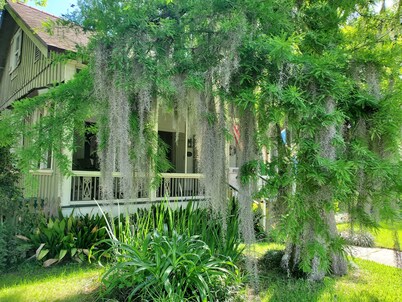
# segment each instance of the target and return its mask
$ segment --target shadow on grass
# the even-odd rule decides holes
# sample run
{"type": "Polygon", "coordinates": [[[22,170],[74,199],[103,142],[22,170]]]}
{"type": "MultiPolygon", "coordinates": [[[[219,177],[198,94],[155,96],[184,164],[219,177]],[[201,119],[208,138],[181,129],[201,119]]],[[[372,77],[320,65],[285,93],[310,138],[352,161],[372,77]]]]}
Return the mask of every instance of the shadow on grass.
{"type": "Polygon", "coordinates": [[[335,279],[327,278],[321,283],[314,283],[304,279],[289,278],[283,273],[278,270],[277,271],[265,272],[260,272],[260,295],[263,299],[263,301],[299,302],[306,301],[304,302],[318,301],[324,293],[328,294],[332,298],[336,298],[335,289],[335,279]]]}
{"type": "Polygon", "coordinates": [[[329,295],[329,301],[336,301],[335,288],[336,279],[326,277],[322,283],[311,282],[303,278],[289,278],[284,271],[280,268],[280,264],[283,253],[283,251],[277,250],[272,250],[267,252],[264,256],[259,259],[260,281],[260,295],[262,301],[303,302],[319,301],[323,294],[329,295]]]}
{"type": "Polygon", "coordinates": [[[349,268],[349,273],[342,277],[325,277],[323,282],[311,282],[303,278],[289,278],[280,267],[280,263],[283,252],[271,250],[259,259],[260,279],[260,293],[261,301],[283,302],[337,301],[368,302],[387,301],[391,302],[400,300],[397,293],[393,293],[398,286],[393,286],[388,283],[398,283],[397,269],[391,268],[367,261],[360,260],[349,268]]]}

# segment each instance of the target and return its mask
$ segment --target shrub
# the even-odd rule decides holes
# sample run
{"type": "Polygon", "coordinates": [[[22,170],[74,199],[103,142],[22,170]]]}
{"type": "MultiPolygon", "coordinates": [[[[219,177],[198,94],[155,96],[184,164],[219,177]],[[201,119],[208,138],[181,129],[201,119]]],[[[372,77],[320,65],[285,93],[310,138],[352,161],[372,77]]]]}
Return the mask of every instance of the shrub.
{"type": "Polygon", "coordinates": [[[226,295],[225,288],[234,283],[238,280],[237,267],[229,258],[222,255],[214,256],[206,243],[197,236],[190,236],[167,231],[160,233],[156,230],[152,233],[148,233],[139,246],[125,244],[117,240],[113,240],[111,249],[118,249],[117,258],[117,263],[107,271],[102,280],[106,287],[106,295],[111,296],[119,300],[138,301],[222,301],[226,295]]]}
{"type": "Polygon", "coordinates": [[[232,202],[227,217],[227,228],[225,234],[222,225],[222,219],[208,208],[202,208],[191,202],[188,203],[186,207],[179,207],[174,211],[168,202],[153,205],[150,209],[140,209],[132,215],[121,216],[114,219],[110,224],[111,228],[111,236],[114,236],[123,242],[135,245],[140,243],[147,235],[157,229],[161,233],[167,231],[171,236],[173,232],[190,236],[196,235],[208,245],[214,255],[225,255],[229,257],[234,261],[238,260],[242,253],[240,246],[241,242],[239,231],[238,208],[235,202],[232,202]]]}
{"type": "Polygon", "coordinates": [[[7,260],[8,251],[7,247],[6,234],[5,228],[1,223],[0,225],[0,272],[3,271],[7,264],[7,260]]]}
{"type": "Polygon", "coordinates": [[[267,239],[267,235],[265,231],[263,226],[262,221],[265,217],[261,208],[259,204],[253,203],[253,208],[252,206],[253,214],[253,219],[254,229],[255,235],[257,240],[265,240],[267,239]]]}
{"type": "MultiPolygon", "coordinates": [[[[102,216],[96,215],[74,216],[72,214],[68,217],[63,217],[61,214],[59,218],[48,218],[47,221],[41,223],[34,233],[29,236],[36,251],[36,258],[39,260],[44,260],[44,266],[48,266],[63,260],[74,260],[80,262],[85,261],[89,255],[89,251],[94,244],[102,240],[106,239],[105,220],[102,216]]],[[[101,245],[97,245],[96,249],[103,248],[101,245]]]]}
{"type": "Polygon", "coordinates": [[[21,239],[22,236],[18,234],[18,229],[15,225],[11,224],[0,224],[0,272],[5,271],[11,269],[15,266],[20,263],[28,257],[29,252],[32,248],[32,244],[26,241],[21,239]]]}
{"type": "Polygon", "coordinates": [[[282,258],[284,254],[284,250],[268,250],[258,261],[259,266],[262,271],[268,271],[280,269],[281,265],[282,258]]]}
{"type": "Polygon", "coordinates": [[[0,147],[0,272],[12,268],[17,264],[25,260],[32,245],[26,241],[21,239],[28,235],[44,218],[42,213],[38,206],[34,206],[34,200],[27,200],[22,198],[22,194],[20,190],[17,186],[19,179],[19,172],[14,168],[12,155],[7,148],[0,147]]]}
{"type": "Polygon", "coordinates": [[[374,237],[371,233],[362,231],[356,231],[352,232],[350,231],[345,231],[340,234],[343,239],[350,245],[365,247],[373,247],[375,246],[375,242],[374,237]]]}

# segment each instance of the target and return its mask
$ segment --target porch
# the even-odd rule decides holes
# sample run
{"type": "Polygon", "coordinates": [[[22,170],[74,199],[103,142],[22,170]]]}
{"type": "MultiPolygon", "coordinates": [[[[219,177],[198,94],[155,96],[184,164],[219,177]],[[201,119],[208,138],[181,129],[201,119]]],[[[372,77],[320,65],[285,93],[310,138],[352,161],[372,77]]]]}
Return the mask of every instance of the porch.
{"type": "MultiPolygon", "coordinates": [[[[199,173],[199,151],[196,144],[197,138],[187,118],[174,123],[173,114],[160,111],[155,126],[155,130],[167,150],[166,157],[171,167],[167,172],[160,174],[160,178],[156,185],[141,184],[141,179],[137,178],[135,183],[137,192],[133,192],[130,197],[124,196],[120,185],[122,176],[120,172],[113,172],[113,197],[105,200],[102,190],[102,179],[97,152],[98,148],[97,137],[89,130],[95,125],[96,121],[89,121],[84,124],[88,129],[84,135],[76,133],[74,137],[74,151],[65,151],[66,155],[72,160],[71,171],[68,176],[63,176],[58,172],[53,158],[49,154],[47,163],[38,166],[39,170],[32,171],[31,183],[24,186],[30,192],[24,196],[29,196],[61,207],[64,214],[79,208],[81,213],[92,211],[97,209],[96,203],[113,206],[124,204],[129,204],[135,207],[138,205],[147,206],[163,200],[182,202],[205,199],[205,192],[202,183],[203,175],[199,173]]],[[[226,151],[231,155],[229,164],[233,167],[236,163],[236,154],[229,151],[229,144],[226,151]]],[[[231,178],[235,179],[237,171],[230,173],[228,182],[232,183],[231,178]]]]}
{"type": "Polygon", "coordinates": [[[79,213],[84,214],[90,212],[97,212],[96,202],[114,208],[118,205],[128,205],[131,207],[144,207],[163,200],[174,201],[179,203],[205,199],[205,193],[201,181],[204,175],[195,173],[162,173],[158,185],[154,186],[138,186],[138,190],[134,194],[134,198],[124,198],[120,185],[121,174],[117,172],[113,173],[114,183],[113,200],[103,200],[102,195],[101,176],[101,172],[97,171],[71,171],[72,175],[67,177],[63,177],[52,170],[39,170],[33,171],[28,183],[25,183],[25,196],[30,196],[50,205],[60,205],[63,214],[69,214],[74,209],[79,213]]]}
{"type": "MultiPolygon", "coordinates": [[[[146,187],[141,185],[141,179],[139,180],[140,184],[137,190],[134,194],[133,202],[144,202],[166,200],[176,200],[199,199],[204,197],[204,191],[200,183],[203,174],[167,173],[162,173],[160,181],[157,186],[148,186],[146,187]]],[[[73,171],[73,176],[71,177],[70,202],[71,205],[76,205],[102,199],[101,180],[101,173],[97,171],[73,171]]],[[[113,173],[114,182],[113,195],[113,200],[116,201],[125,199],[120,188],[120,182],[121,174],[117,172],[113,173]]]]}

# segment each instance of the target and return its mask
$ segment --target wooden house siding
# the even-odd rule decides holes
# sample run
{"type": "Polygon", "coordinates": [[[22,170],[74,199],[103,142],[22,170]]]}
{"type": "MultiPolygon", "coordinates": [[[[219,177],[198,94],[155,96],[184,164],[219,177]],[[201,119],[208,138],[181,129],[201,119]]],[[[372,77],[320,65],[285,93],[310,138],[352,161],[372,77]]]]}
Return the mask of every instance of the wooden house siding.
{"type": "Polygon", "coordinates": [[[51,86],[51,85],[65,81],[65,64],[59,63],[51,63],[51,60],[55,53],[51,53],[49,59],[41,52],[36,50],[37,47],[24,31],[23,33],[22,42],[21,61],[17,68],[11,73],[9,72],[10,64],[10,54],[8,54],[3,76],[2,75],[0,86],[0,109],[3,109],[7,107],[14,101],[24,97],[32,91],[36,89],[51,86]]]}

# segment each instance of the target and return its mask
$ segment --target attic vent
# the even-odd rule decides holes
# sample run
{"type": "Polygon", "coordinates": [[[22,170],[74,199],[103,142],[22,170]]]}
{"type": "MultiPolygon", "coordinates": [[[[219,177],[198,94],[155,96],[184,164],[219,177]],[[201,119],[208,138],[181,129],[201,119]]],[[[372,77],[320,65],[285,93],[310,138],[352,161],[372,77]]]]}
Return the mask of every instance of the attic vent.
{"type": "Polygon", "coordinates": [[[36,62],[40,59],[41,53],[38,47],[35,46],[35,62],[36,62]]]}

